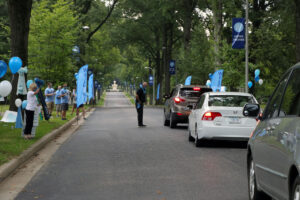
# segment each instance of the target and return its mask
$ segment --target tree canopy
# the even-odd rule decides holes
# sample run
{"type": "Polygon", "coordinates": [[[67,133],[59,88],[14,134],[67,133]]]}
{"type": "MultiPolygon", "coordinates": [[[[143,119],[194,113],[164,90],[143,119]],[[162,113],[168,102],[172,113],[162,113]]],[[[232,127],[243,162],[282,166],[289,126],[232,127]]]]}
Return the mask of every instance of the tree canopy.
{"type": "MultiPolygon", "coordinates": [[[[192,84],[205,84],[209,73],[213,73],[217,69],[224,69],[223,84],[231,91],[243,90],[245,82],[245,51],[232,49],[231,45],[232,37],[232,18],[245,16],[245,6],[244,1],[204,0],[180,0],[176,1],[168,0],[112,0],[108,1],[96,0],[37,0],[32,2],[28,47],[28,59],[29,77],[38,77],[58,84],[63,82],[74,83],[74,74],[82,65],[87,64],[92,68],[96,78],[106,86],[117,80],[122,85],[137,85],[141,82],[148,80],[149,73],[154,72],[144,67],[149,67],[156,72],[155,81],[161,85],[161,94],[169,93],[171,88],[179,83],[183,83],[187,76],[192,75],[192,84]],[[169,60],[176,60],[176,75],[170,76],[169,71],[169,60]],[[80,53],[75,55],[72,49],[75,45],[80,48],[80,53]]],[[[254,69],[261,69],[261,78],[265,80],[262,86],[256,85],[252,92],[259,97],[264,97],[269,95],[284,72],[299,60],[300,38],[299,34],[300,26],[300,0],[249,0],[249,79],[254,81],[254,69]]],[[[12,51],[9,47],[11,30],[14,21],[8,18],[9,11],[6,4],[2,2],[0,6],[0,55],[2,59],[7,61],[12,51]]]]}

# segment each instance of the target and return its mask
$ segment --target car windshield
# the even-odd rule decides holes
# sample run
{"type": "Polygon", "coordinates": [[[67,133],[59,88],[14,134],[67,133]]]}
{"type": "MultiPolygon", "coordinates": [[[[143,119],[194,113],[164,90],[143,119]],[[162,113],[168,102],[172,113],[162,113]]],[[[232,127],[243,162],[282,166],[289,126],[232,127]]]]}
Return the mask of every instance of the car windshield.
{"type": "Polygon", "coordinates": [[[180,96],[183,97],[189,97],[194,98],[192,97],[199,98],[203,93],[208,92],[212,90],[209,88],[204,88],[194,87],[198,89],[190,88],[181,88],[180,91],[180,96]]]}
{"type": "Polygon", "coordinates": [[[250,103],[256,103],[253,97],[251,96],[247,96],[229,95],[211,95],[209,98],[209,103],[208,101],[209,106],[214,106],[231,107],[244,107],[245,104],[250,103]]]}

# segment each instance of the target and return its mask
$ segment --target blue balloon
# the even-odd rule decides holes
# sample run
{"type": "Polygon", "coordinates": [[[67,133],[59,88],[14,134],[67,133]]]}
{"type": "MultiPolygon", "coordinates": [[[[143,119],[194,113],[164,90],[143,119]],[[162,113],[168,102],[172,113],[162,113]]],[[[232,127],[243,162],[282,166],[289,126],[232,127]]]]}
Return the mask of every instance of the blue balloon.
{"type": "Polygon", "coordinates": [[[22,109],[25,109],[27,105],[27,100],[24,100],[22,103],[22,109]]]}
{"type": "Polygon", "coordinates": [[[29,88],[29,87],[33,82],[33,80],[28,80],[26,84],[27,88],[29,88]]]}
{"type": "Polygon", "coordinates": [[[7,70],[7,65],[4,61],[0,60],[0,78],[1,78],[6,74],[7,70]]]}
{"type": "Polygon", "coordinates": [[[248,87],[251,88],[252,88],[253,84],[250,80],[248,83],[248,87]]]}
{"type": "Polygon", "coordinates": [[[209,79],[212,79],[213,75],[212,73],[209,73],[209,79]]]}
{"type": "Polygon", "coordinates": [[[256,76],[255,78],[255,82],[258,82],[260,78],[258,77],[260,76],[256,76]]]}
{"type": "Polygon", "coordinates": [[[260,75],[260,71],[261,70],[257,69],[255,71],[255,77],[258,77],[260,75]]]}
{"type": "Polygon", "coordinates": [[[22,66],[22,60],[18,57],[12,57],[9,62],[9,67],[13,75],[14,74],[18,72],[18,71],[22,66]]]}
{"type": "Polygon", "coordinates": [[[75,73],[74,76],[77,81],[78,79],[78,75],[79,77],[78,73],[75,73]]]}

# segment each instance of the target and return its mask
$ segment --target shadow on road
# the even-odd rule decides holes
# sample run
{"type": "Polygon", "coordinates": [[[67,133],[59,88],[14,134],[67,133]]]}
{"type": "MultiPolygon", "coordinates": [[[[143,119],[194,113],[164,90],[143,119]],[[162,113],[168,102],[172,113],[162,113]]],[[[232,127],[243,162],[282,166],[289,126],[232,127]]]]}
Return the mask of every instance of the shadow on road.
{"type": "Polygon", "coordinates": [[[237,141],[219,140],[204,140],[201,146],[201,148],[229,148],[242,149],[246,149],[247,147],[247,143],[249,142],[241,141],[237,141]]]}

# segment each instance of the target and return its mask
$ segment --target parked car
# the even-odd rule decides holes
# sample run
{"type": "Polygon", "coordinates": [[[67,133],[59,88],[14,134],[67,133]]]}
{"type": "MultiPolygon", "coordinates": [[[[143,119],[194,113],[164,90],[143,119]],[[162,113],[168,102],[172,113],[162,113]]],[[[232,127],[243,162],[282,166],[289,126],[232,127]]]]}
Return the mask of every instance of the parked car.
{"type": "Polygon", "coordinates": [[[188,86],[180,84],[175,87],[170,94],[171,95],[166,95],[164,96],[166,100],[164,106],[164,125],[166,126],[170,125],[171,129],[172,128],[176,127],[177,123],[187,123],[188,121],[188,117],[193,107],[199,99],[200,97],[203,93],[212,91],[212,89],[205,86],[195,85],[190,85],[188,86]]]}
{"type": "MultiPolygon", "coordinates": [[[[300,200],[300,178],[299,174],[300,170],[300,63],[288,70],[280,81],[270,99],[262,115],[258,117],[259,122],[252,134],[248,144],[247,164],[248,168],[248,182],[249,200],[268,199],[265,194],[267,194],[274,199],[291,200],[300,200]]],[[[243,112],[245,116],[257,117],[259,110],[259,106],[255,104],[246,104],[243,112]]]]}
{"type": "Polygon", "coordinates": [[[257,101],[253,95],[247,93],[233,92],[210,92],[202,95],[194,108],[191,113],[189,117],[189,123],[188,128],[189,136],[189,141],[195,141],[195,144],[198,148],[203,143],[205,139],[213,139],[215,140],[220,139],[233,140],[248,141],[251,133],[254,129],[257,123],[255,119],[243,116],[243,109],[244,105],[248,103],[257,104],[257,101]]]}

